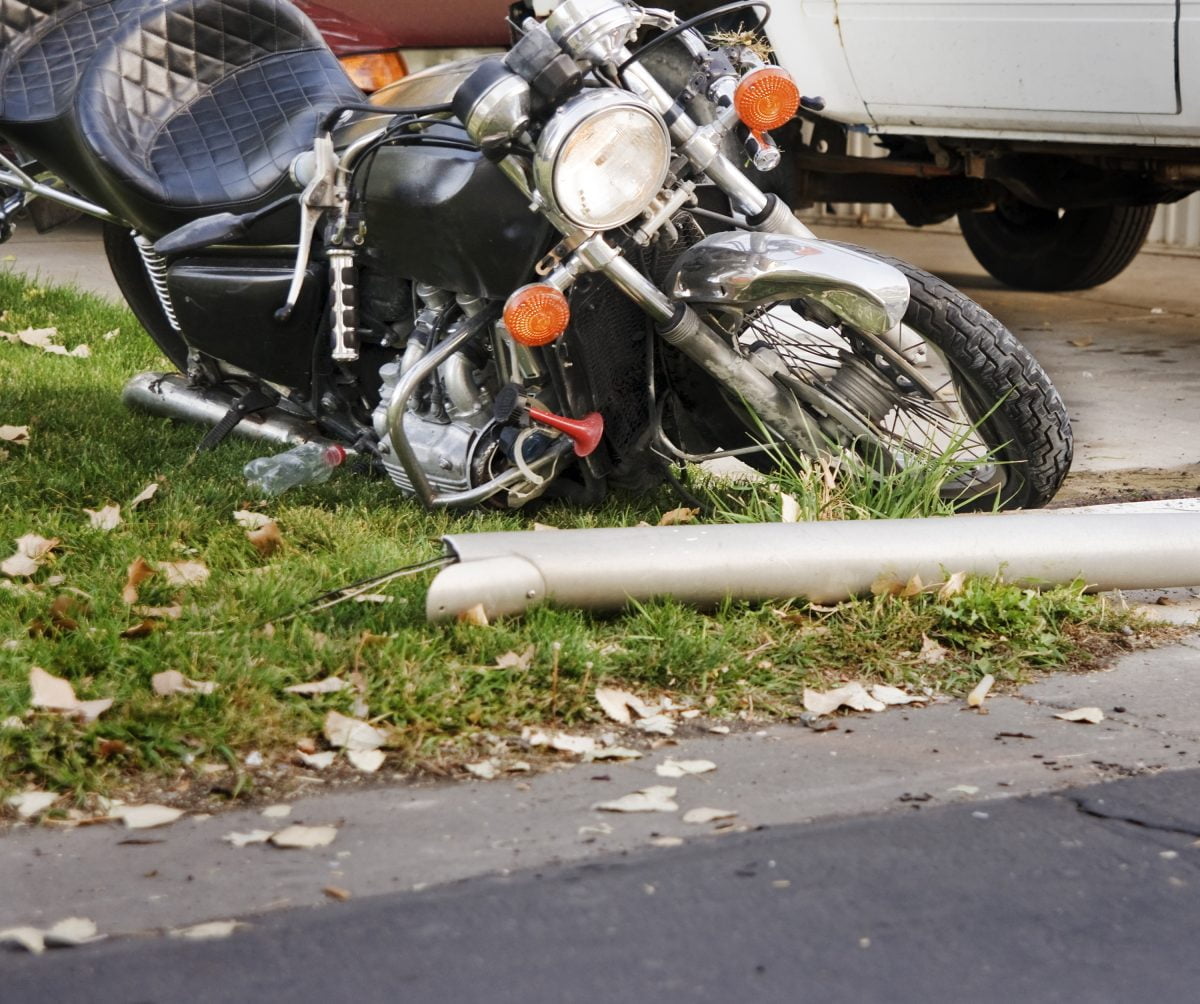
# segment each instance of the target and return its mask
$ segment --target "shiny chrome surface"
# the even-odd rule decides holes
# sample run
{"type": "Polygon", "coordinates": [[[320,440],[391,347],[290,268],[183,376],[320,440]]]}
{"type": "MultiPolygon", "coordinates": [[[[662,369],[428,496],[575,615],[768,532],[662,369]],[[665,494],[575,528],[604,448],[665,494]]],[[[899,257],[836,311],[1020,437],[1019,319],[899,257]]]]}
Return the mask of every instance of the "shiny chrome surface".
{"type": "Polygon", "coordinates": [[[599,64],[610,63],[621,52],[637,30],[637,17],[632,9],[618,0],[562,0],[545,21],[545,26],[551,36],[564,50],[578,61],[599,64]]]}
{"type": "Polygon", "coordinates": [[[508,140],[518,135],[528,123],[530,112],[530,89],[528,83],[516,74],[509,74],[495,82],[481,94],[472,106],[464,124],[473,141],[485,149],[508,140]]]}
{"type": "Polygon", "coordinates": [[[120,220],[102,207],[80,197],[41,183],[31,177],[9,158],[0,153],[0,184],[8,185],[30,195],[42,197],[108,222],[120,222],[120,220]]]}
{"type": "MultiPolygon", "coordinates": [[[[661,188],[669,164],[671,144],[666,125],[656,111],[640,98],[625,91],[596,89],[587,92],[573,99],[556,111],[543,130],[533,160],[533,180],[537,191],[552,212],[578,226],[585,226],[588,230],[600,229],[575,219],[562,208],[556,193],[556,175],[561,153],[575,131],[591,118],[616,109],[631,110],[644,115],[661,129],[663,149],[661,170],[653,165],[649,169],[656,172],[655,192],[661,188]]],[[[605,229],[621,225],[640,214],[645,208],[644,203],[631,208],[625,219],[609,224],[605,229]]]]}
{"type": "Polygon", "coordinates": [[[780,300],[801,299],[819,304],[856,329],[880,336],[900,322],[908,306],[909,288],[906,277],[891,265],[863,254],[819,241],[772,233],[728,232],[707,237],[680,256],[672,284],[672,297],[683,301],[712,305],[752,306],[780,300]]]}
{"type": "MultiPolygon", "coordinates": [[[[188,386],[186,377],[178,373],[144,372],[133,377],[127,382],[122,393],[123,402],[128,406],[156,415],[210,426],[217,424],[228,412],[236,400],[232,394],[217,389],[188,386]]],[[[235,436],[286,445],[308,442],[331,445],[333,441],[322,437],[313,425],[277,409],[272,409],[246,416],[232,431],[235,436]]]]}

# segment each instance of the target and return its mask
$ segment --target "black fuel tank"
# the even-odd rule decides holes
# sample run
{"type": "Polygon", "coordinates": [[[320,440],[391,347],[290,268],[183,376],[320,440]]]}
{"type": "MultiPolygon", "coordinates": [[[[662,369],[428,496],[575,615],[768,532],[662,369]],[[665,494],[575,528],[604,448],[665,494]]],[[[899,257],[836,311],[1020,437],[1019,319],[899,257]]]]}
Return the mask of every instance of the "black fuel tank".
{"type": "MultiPolygon", "coordinates": [[[[385,146],[374,155],[365,186],[367,245],[372,267],[451,290],[491,298],[505,298],[514,289],[535,279],[532,267],[552,246],[556,237],[547,221],[530,210],[528,201],[499,169],[477,151],[439,142],[439,137],[433,134],[420,142],[385,146]]],[[[461,144],[465,135],[459,130],[438,129],[461,144]]]]}

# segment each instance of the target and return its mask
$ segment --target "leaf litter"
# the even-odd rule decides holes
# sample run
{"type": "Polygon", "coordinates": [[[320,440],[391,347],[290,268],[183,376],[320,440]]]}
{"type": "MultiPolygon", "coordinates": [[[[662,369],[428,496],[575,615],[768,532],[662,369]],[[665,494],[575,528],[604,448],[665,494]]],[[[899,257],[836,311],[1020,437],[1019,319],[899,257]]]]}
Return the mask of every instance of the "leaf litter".
{"type": "Polygon", "coordinates": [[[1055,718],[1070,722],[1077,722],[1091,724],[1098,724],[1106,719],[1102,709],[1092,706],[1075,709],[1055,714],[1055,718]]]}
{"type": "Polygon", "coordinates": [[[29,681],[31,692],[31,706],[45,710],[65,713],[79,718],[85,722],[95,721],[101,714],[112,706],[113,702],[111,698],[84,701],[78,699],[70,682],[62,678],[56,677],[39,667],[35,666],[30,669],[29,681]]]}
{"type": "Polygon", "coordinates": [[[717,769],[717,765],[712,761],[703,759],[687,760],[676,760],[669,758],[662,763],[656,766],[655,771],[658,776],[669,778],[680,778],[691,775],[697,775],[707,773],[717,769]]]}
{"type": "Polygon", "coordinates": [[[677,791],[675,787],[655,785],[634,792],[616,799],[595,803],[592,808],[596,811],[626,813],[649,812],[676,812],[680,808],[674,800],[677,791]]]}
{"type": "Polygon", "coordinates": [[[164,696],[169,696],[177,694],[194,694],[207,695],[211,694],[216,690],[217,684],[212,681],[196,681],[186,677],[180,672],[176,670],[168,670],[154,674],[151,680],[152,688],[157,695],[164,696]]]}

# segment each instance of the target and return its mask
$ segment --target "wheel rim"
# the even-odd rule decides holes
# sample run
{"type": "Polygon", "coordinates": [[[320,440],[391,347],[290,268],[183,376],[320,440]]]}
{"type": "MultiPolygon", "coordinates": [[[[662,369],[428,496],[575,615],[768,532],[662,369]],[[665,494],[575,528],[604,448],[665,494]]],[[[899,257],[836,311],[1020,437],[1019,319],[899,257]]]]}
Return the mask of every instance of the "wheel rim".
{"type": "Polygon", "coordinates": [[[835,449],[854,454],[883,471],[900,470],[928,463],[932,457],[945,458],[948,475],[939,492],[944,499],[962,504],[1003,490],[1007,479],[1005,466],[987,440],[1002,444],[1001,438],[989,436],[991,414],[944,352],[903,323],[882,339],[843,327],[825,327],[806,319],[789,304],[775,304],[748,314],[728,332],[739,331],[736,342],[746,354],[771,353],[790,376],[786,381],[814,414],[835,449]]]}

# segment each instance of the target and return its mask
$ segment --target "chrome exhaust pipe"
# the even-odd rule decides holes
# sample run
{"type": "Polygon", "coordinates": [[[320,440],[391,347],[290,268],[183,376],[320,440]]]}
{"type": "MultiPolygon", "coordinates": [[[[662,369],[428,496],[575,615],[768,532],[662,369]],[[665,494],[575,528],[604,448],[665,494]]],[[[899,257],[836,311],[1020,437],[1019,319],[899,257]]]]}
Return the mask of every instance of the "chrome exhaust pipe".
{"type": "MultiPolygon", "coordinates": [[[[183,374],[145,372],[132,377],[125,386],[121,397],[126,406],[155,415],[214,427],[228,412],[235,402],[234,395],[222,390],[189,386],[183,374]]],[[[278,409],[271,409],[246,416],[233,430],[232,434],[242,438],[259,440],[287,446],[308,442],[330,445],[334,442],[320,435],[312,424],[278,409]]]]}

